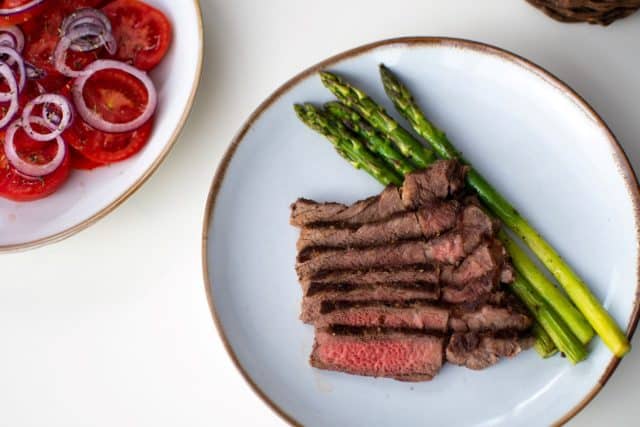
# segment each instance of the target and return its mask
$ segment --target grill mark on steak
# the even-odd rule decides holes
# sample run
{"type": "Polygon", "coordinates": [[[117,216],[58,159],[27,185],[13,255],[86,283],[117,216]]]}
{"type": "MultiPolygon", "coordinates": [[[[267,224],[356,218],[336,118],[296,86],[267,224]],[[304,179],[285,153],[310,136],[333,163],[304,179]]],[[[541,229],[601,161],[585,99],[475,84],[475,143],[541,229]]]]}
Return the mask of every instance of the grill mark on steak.
{"type": "Polygon", "coordinates": [[[298,259],[303,260],[308,259],[312,250],[336,248],[359,248],[391,244],[405,240],[413,240],[422,237],[422,231],[415,212],[407,212],[382,222],[365,224],[355,228],[319,227],[303,227],[297,243],[297,248],[299,252],[298,259]]]}
{"type": "Polygon", "coordinates": [[[322,304],[329,301],[359,302],[372,301],[384,301],[388,303],[399,302],[407,300],[421,300],[438,301],[440,294],[439,284],[433,284],[430,286],[412,286],[408,283],[402,283],[399,287],[394,284],[383,284],[361,285],[354,289],[341,290],[341,289],[325,292],[317,293],[312,296],[304,296],[302,302],[300,319],[306,323],[312,323],[321,316],[321,312],[322,304]]]}
{"type": "Polygon", "coordinates": [[[340,283],[363,284],[371,284],[387,282],[422,282],[437,283],[439,279],[440,270],[438,265],[432,264],[417,264],[419,265],[409,266],[402,269],[374,269],[363,271],[326,271],[313,275],[312,279],[306,279],[302,281],[303,288],[309,288],[308,284],[312,282],[321,283],[340,283]]]}
{"type": "MultiPolygon", "coordinates": [[[[346,293],[359,290],[371,289],[377,285],[381,286],[386,284],[365,284],[343,283],[317,283],[313,282],[309,287],[305,294],[306,297],[310,297],[318,294],[330,292],[341,292],[346,293]]],[[[431,282],[388,282],[386,285],[393,288],[411,290],[422,290],[431,293],[437,293],[439,288],[438,284],[431,282]]]]}
{"type": "Polygon", "coordinates": [[[321,305],[321,316],[313,323],[317,327],[339,326],[369,327],[403,329],[415,329],[443,333],[447,331],[449,317],[449,313],[447,309],[428,304],[424,301],[419,301],[391,303],[382,303],[375,301],[365,301],[358,303],[342,301],[326,302],[321,305]]]}
{"type": "Polygon", "coordinates": [[[384,332],[375,332],[359,335],[343,335],[327,329],[317,329],[315,342],[310,359],[311,365],[320,369],[331,370],[366,376],[394,378],[409,381],[417,379],[422,380],[430,379],[437,374],[443,364],[444,338],[427,335],[408,334],[394,331],[384,332]]]}
{"type": "Polygon", "coordinates": [[[317,273],[324,271],[355,270],[365,270],[375,268],[389,268],[427,264],[431,261],[427,256],[424,241],[407,241],[390,246],[386,246],[361,249],[334,249],[319,253],[310,259],[295,266],[300,278],[309,277],[317,273]]]}

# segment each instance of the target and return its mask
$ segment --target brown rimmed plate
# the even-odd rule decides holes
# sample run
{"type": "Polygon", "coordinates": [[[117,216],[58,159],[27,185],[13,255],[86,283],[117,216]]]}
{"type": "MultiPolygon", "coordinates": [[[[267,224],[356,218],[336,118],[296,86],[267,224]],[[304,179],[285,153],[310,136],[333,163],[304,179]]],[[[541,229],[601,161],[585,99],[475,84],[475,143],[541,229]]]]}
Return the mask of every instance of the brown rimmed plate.
{"type": "Polygon", "coordinates": [[[288,224],[288,205],[298,197],[349,202],[377,193],[381,189],[371,178],[344,162],[326,141],[296,120],[291,104],[308,101],[319,103],[332,99],[314,74],[321,69],[330,69],[349,77],[392,111],[379,82],[377,67],[382,61],[406,80],[427,112],[484,175],[517,206],[570,262],[631,337],[638,319],[639,197],[635,176],[618,142],[601,118],[579,95],[540,67],[501,49],[470,41],[440,38],[405,38],[377,42],[334,56],[290,79],[257,108],[234,139],[216,174],[207,203],[203,229],[203,261],[205,285],[213,316],[230,355],[253,389],[276,411],[293,425],[384,425],[513,426],[561,424],[577,413],[602,388],[619,363],[599,340],[592,341],[589,360],[573,367],[561,356],[542,361],[533,350],[481,372],[446,366],[433,382],[413,384],[313,370],[308,363],[314,331],[297,320],[301,293],[294,271],[296,231],[288,224]]]}

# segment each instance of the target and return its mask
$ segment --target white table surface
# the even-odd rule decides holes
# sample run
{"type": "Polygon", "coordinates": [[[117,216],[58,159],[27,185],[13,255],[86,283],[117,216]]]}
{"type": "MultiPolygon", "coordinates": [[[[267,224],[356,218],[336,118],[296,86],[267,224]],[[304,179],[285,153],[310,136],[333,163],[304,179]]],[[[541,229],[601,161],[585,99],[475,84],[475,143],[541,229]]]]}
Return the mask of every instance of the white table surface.
{"type": "MultiPolygon", "coordinates": [[[[96,225],[63,242],[37,250],[0,256],[0,426],[280,426],[285,425],[247,386],[230,361],[215,330],[206,301],[201,272],[201,226],[205,200],[214,171],[229,142],[244,120],[276,87],[302,69],[340,51],[383,38],[413,35],[436,35],[469,38],[498,45],[532,59],[570,84],[594,106],[616,133],[635,166],[640,171],[640,14],[606,28],[555,23],[520,0],[320,0],[202,0],[206,37],[206,58],[203,79],[193,113],[179,142],[156,174],[128,201],[96,225]]],[[[634,385],[640,380],[640,350],[627,357],[598,397],[571,422],[571,426],[637,426],[640,393],[634,385]]],[[[640,348],[639,334],[633,343],[640,348]]]]}

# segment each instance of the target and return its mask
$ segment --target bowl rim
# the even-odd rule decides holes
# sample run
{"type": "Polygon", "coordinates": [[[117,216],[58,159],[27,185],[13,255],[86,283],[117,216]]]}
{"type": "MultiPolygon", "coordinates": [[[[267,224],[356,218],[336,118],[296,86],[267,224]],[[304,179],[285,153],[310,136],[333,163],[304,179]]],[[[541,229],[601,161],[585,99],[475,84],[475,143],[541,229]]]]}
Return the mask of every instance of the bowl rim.
{"type": "Polygon", "coordinates": [[[202,12],[200,0],[192,0],[196,13],[198,37],[198,46],[196,72],[191,84],[191,90],[184,109],[174,130],[161,152],[138,179],[113,201],[96,213],[81,222],[52,235],[26,242],[4,245],[0,245],[0,254],[24,251],[55,243],[70,237],[94,224],[113,211],[131,196],[153,175],[175,145],[184,127],[192,109],[201,79],[204,61],[204,32],[202,12]]]}
{"type": "MultiPolygon", "coordinates": [[[[436,45],[469,50],[499,58],[518,66],[540,78],[557,89],[580,108],[606,133],[621,174],[624,178],[628,193],[633,203],[636,224],[640,224],[640,195],[639,184],[628,157],[612,131],[602,118],[586,100],[561,79],[537,64],[513,52],[486,43],[460,38],[429,36],[411,36],[385,39],[362,45],[332,56],[300,72],[280,86],[254,110],[234,137],[219,165],[212,181],[204,212],[202,235],[202,266],[204,285],[208,303],[215,326],[226,350],[236,368],[257,396],[285,421],[293,426],[303,426],[300,422],[278,405],[256,384],[240,362],[225,333],[217,311],[212,292],[212,282],[209,278],[208,253],[208,241],[212,215],[220,189],[232,158],[247,133],[266,110],[280,98],[303,80],[319,71],[335,65],[345,60],[365,54],[382,47],[401,45],[407,48],[416,47],[426,47],[436,45]]],[[[622,359],[612,355],[602,375],[581,401],[553,423],[554,426],[561,426],[567,423],[591,401],[605,385],[616,369],[622,359]]],[[[636,290],[633,308],[626,330],[627,338],[631,340],[640,317],[640,257],[639,267],[636,273],[636,290]]],[[[636,228],[636,241],[640,247],[640,228],[636,228]]]]}

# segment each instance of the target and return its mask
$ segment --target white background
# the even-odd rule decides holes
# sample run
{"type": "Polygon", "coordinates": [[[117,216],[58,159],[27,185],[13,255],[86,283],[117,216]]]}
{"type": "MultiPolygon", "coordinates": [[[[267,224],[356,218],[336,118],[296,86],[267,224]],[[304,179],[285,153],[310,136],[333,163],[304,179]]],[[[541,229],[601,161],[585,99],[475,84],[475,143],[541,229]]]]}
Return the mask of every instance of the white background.
{"type": "MultiPolygon", "coordinates": [[[[213,174],[229,142],[244,120],[275,88],[301,70],[333,54],[377,39],[414,35],[436,35],[469,38],[504,47],[535,61],[567,82],[590,102],[616,133],[638,171],[640,167],[640,14],[606,28],[555,23],[521,0],[321,0],[202,0],[206,38],[205,70],[194,110],[181,139],[156,174],[128,201],[96,225],[63,242],[36,251],[0,256],[0,426],[279,426],[286,425],[256,397],[232,365],[215,330],[206,301],[201,268],[201,228],[205,200],[213,174]]],[[[573,426],[637,426],[640,372],[640,351],[635,351],[625,359],[604,390],[569,424],[573,426]]],[[[640,348],[640,334],[633,343],[640,348]]]]}

